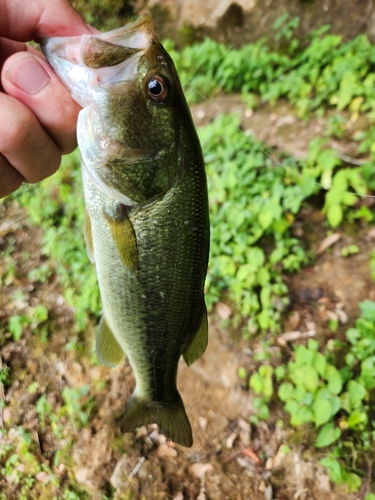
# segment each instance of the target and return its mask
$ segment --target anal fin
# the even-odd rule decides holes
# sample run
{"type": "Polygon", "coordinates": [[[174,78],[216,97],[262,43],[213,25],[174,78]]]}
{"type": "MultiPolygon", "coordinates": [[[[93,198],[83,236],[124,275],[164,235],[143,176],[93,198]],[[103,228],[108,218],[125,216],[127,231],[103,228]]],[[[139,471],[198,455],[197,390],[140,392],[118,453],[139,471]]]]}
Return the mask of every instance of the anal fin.
{"type": "Polygon", "coordinates": [[[200,325],[193,339],[187,348],[183,353],[183,357],[188,366],[192,364],[203,355],[207,347],[208,341],[208,328],[207,311],[205,303],[204,303],[200,325]]]}
{"type": "Polygon", "coordinates": [[[113,367],[120,363],[124,357],[124,353],[121,347],[117,341],[104,316],[103,316],[100,322],[96,338],[96,353],[98,358],[101,363],[107,366],[113,367]]]}
{"type": "Polygon", "coordinates": [[[134,273],[138,272],[139,264],[138,254],[136,234],[127,214],[127,209],[125,205],[119,204],[114,211],[109,212],[106,208],[104,214],[107,221],[115,244],[121,260],[125,267],[134,273]]]}

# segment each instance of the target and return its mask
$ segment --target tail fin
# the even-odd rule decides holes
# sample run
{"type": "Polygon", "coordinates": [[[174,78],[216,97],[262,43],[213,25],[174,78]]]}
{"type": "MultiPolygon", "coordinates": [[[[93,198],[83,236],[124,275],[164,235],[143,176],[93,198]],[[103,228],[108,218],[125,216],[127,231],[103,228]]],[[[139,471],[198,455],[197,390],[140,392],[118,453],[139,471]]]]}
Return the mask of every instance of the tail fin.
{"type": "Polygon", "coordinates": [[[120,425],[122,432],[136,431],[135,429],[144,425],[155,423],[159,426],[160,430],[166,437],[174,442],[187,447],[191,447],[193,443],[192,430],[180,395],[177,391],[176,400],[173,404],[166,405],[139,398],[133,394],[120,425]]]}

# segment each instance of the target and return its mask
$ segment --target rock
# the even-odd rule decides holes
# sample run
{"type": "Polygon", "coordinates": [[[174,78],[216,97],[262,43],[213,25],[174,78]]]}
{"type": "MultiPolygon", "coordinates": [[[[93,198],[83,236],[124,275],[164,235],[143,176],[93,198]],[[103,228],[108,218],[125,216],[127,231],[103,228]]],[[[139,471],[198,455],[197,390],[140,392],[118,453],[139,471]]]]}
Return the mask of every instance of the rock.
{"type": "Polygon", "coordinates": [[[178,26],[189,25],[196,28],[205,27],[213,29],[220,25],[228,27],[241,26],[243,23],[243,14],[252,10],[256,4],[256,0],[206,0],[204,3],[199,0],[151,0],[148,4],[148,8],[152,13],[156,8],[168,13],[170,19],[177,21],[178,26]]]}
{"type": "Polygon", "coordinates": [[[117,463],[110,479],[110,484],[117,490],[127,490],[135,481],[131,475],[132,470],[134,470],[134,459],[126,456],[121,458],[117,463]]]}

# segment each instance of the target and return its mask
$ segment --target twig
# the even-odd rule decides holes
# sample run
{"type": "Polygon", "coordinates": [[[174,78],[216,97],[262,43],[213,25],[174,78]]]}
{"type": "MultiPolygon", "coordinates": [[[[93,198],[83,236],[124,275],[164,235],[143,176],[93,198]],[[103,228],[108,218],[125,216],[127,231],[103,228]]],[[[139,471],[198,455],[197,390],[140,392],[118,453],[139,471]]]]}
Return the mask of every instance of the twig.
{"type": "Polygon", "coordinates": [[[338,158],[347,163],[352,164],[357,166],[361,166],[368,162],[368,160],[361,160],[353,158],[343,153],[338,153],[338,158]]]}
{"type": "Polygon", "coordinates": [[[22,220],[26,218],[26,217],[27,216],[23,215],[18,217],[17,218],[6,221],[4,223],[0,224],[0,234],[3,233],[7,233],[8,229],[13,225],[22,220]]]}
{"type": "MultiPolygon", "coordinates": [[[[4,427],[3,414],[3,403],[5,398],[4,391],[4,387],[2,382],[0,382],[0,427],[2,428],[4,427]]],[[[0,372],[2,368],[2,366],[3,368],[1,354],[0,356],[0,372]]]]}
{"type": "Polygon", "coordinates": [[[144,458],[146,457],[141,457],[138,463],[134,468],[129,475],[129,477],[133,477],[138,473],[146,459],[144,458]]]}

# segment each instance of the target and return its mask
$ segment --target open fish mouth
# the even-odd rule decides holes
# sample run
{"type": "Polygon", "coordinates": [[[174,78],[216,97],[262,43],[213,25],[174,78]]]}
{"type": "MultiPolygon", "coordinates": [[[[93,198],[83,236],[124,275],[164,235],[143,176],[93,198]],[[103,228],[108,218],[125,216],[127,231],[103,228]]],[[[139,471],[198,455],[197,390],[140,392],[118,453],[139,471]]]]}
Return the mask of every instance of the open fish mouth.
{"type": "Polygon", "coordinates": [[[41,41],[41,45],[44,53],[48,54],[48,60],[53,67],[58,69],[59,77],[72,93],[72,97],[84,108],[91,102],[92,92],[95,88],[112,86],[120,82],[132,81],[136,77],[139,60],[150,46],[155,37],[152,19],[146,13],[136,21],[126,26],[107,33],[95,35],[84,35],[77,37],[52,37],[41,41]]]}
{"type": "Polygon", "coordinates": [[[103,117],[103,110],[114,94],[125,96],[130,92],[130,87],[137,79],[140,59],[145,55],[156,38],[153,29],[153,21],[148,15],[144,15],[135,22],[110,32],[96,35],[85,35],[77,37],[54,37],[43,40],[41,46],[50,63],[77,103],[84,108],[79,115],[77,129],[77,137],[84,164],[91,178],[100,190],[109,197],[129,206],[136,204],[135,200],[121,191],[113,181],[113,172],[105,166],[111,159],[115,162],[120,158],[136,156],[140,154],[127,148],[115,133],[120,127],[117,123],[113,124],[103,117]]]}

